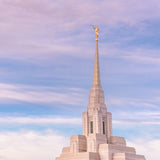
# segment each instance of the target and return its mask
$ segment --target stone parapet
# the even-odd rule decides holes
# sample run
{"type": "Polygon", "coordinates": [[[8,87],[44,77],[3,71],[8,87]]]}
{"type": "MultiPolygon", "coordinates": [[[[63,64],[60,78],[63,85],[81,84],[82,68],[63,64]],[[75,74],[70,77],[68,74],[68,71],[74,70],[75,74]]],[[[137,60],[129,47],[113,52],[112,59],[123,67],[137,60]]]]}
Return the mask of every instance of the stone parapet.
{"type": "Polygon", "coordinates": [[[84,152],[80,153],[70,153],[66,155],[67,154],[63,154],[59,157],[55,159],[57,160],[100,160],[99,157],[98,153],[87,152],[84,152]]]}
{"type": "Polygon", "coordinates": [[[112,157],[112,160],[145,160],[145,157],[141,155],[132,154],[126,153],[114,153],[112,157]]]}
{"type": "Polygon", "coordinates": [[[62,152],[63,154],[68,153],[70,153],[70,147],[64,147],[62,150],[62,152]]]}
{"type": "Polygon", "coordinates": [[[120,145],[126,146],[126,142],[124,138],[123,137],[111,136],[110,138],[110,142],[111,144],[120,145]]]}

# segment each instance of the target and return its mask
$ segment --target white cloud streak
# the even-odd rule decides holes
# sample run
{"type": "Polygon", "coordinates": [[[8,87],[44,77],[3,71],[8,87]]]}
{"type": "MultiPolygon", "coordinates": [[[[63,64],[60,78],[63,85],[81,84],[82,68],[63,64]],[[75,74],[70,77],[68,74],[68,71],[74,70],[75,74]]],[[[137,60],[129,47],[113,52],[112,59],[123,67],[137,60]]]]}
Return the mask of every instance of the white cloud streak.
{"type": "Polygon", "coordinates": [[[160,109],[159,102],[156,97],[151,97],[147,99],[133,98],[124,97],[118,98],[114,97],[110,97],[109,100],[110,101],[107,101],[109,107],[112,111],[114,119],[113,122],[115,124],[125,124],[125,128],[127,126],[133,126],[131,127],[138,125],[138,126],[147,125],[160,125],[160,109]]]}
{"type": "Polygon", "coordinates": [[[147,111],[149,112],[141,111],[129,111],[115,110],[117,111],[113,112],[113,117],[116,117],[113,120],[114,128],[124,129],[131,128],[135,128],[136,131],[136,127],[142,127],[140,128],[147,127],[148,127],[148,131],[153,129],[155,127],[157,131],[160,125],[160,112],[156,111],[147,111]],[[121,124],[120,126],[118,125],[121,124]],[[154,126],[158,126],[156,127],[154,126]]]}
{"type": "MultiPolygon", "coordinates": [[[[83,119],[74,117],[68,118],[69,117],[51,116],[22,116],[24,117],[16,116],[1,116],[0,119],[0,125],[4,125],[4,126],[9,124],[16,125],[37,125],[41,126],[48,125],[62,124],[75,125],[82,125],[82,120],[83,119]]],[[[119,114],[119,118],[118,116],[114,116],[117,117],[114,121],[113,119],[113,124],[124,124],[129,125],[134,127],[136,125],[160,125],[160,113],[154,112],[151,113],[147,112],[138,112],[134,113],[134,117],[132,116],[133,114],[133,112],[118,112],[119,114]],[[131,118],[129,120],[129,117],[133,117],[131,118]],[[142,117],[144,118],[141,118],[142,117]]]]}
{"type": "Polygon", "coordinates": [[[159,103],[156,102],[159,102],[159,98],[155,96],[152,97],[148,98],[150,99],[144,98],[146,99],[136,98],[122,97],[118,98],[114,97],[110,97],[108,101],[107,102],[109,106],[113,106],[112,105],[119,107],[119,106],[123,107],[130,106],[143,108],[147,108],[158,109],[160,108],[159,103]]]}
{"type": "Polygon", "coordinates": [[[11,101],[12,103],[17,101],[20,102],[20,101],[33,103],[42,104],[52,104],[57,103],[75,105],[79,105],[83,102],[85,98],[84,98],[82,93],[86,92],[85,91],[81,89],[67,88],[61,88],[60,92],[56,91],[56,88],[39,86],[35,87],[36,86],[23,85],[19,85],[5,84],[1,83],[0,86],[0,103],[7,103],[11,101]]]}
{"type": "Polygon", "coordinates": [[[137,126],[148,125],[160,125],[160,120],[158,121],[149,121],[145,120],[147,121],[143,120],[129,119],[125,119],[121,120],[113,120],[113,124],[122,124],[120,125],[124,124],[123,125],[125,124],[124,128],[125,126],[127,129],[126,125],[129,125],[129,127],[137,126]]]}
{"type": "Polygon", "coordinates": [[[0,117],[0,124],[4,125],[9,124],[17,125],[18,124],[23,125],[27,124],[32,125],[43,125],[41,126],[48,124],[54,125],[55,124],[62,124],[77,125],[81,125],[82,123],[82,122],[81,118],[75,118],[53,117],[49,116],[51,117],[45,117],[43,116],[39,117],[35,116],[19,117],[11,117],[7,116],[5,117],[0,117]]]}

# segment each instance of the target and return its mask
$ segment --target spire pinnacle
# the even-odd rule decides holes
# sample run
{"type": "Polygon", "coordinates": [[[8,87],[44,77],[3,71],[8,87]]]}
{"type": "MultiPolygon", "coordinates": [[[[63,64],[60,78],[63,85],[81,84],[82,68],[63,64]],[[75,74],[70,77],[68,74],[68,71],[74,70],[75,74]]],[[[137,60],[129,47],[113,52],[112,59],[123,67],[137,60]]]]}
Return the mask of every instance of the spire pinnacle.
{"type": "Polygon", "coordinates": [[[93,80],[93,84],[91,85],[101,86],[100,77],[99,61],[98,44],[98,40],[96,40],[96,44],[95,55],[94,65],[93,80]]]}
{"type": "Polygon", "coordinates": [[[93,81],[93,86],[97,85],[100,86],[101,86],[100,79],[100,75],[99,64],[99,60],[98,45],[98,34],[100,30],[98,26],[95,27],[94,25],[91,25],[95,31],[96,37],[96,42],[95,57],[94,66],[93,81]]]}

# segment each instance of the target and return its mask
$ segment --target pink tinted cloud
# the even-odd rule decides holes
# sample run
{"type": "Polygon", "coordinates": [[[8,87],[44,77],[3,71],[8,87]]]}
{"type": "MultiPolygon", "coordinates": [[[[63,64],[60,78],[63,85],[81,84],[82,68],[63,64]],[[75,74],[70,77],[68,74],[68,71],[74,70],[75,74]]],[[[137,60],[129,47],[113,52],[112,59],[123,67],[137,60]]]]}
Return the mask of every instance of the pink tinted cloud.
{"type": "MultiPolygon", "coordinates": [[[[124,23],[127,25],[134,25],[138,27],[143,21],[153,19],[159,18],[160,13],[159,8],[160,5],[157,0],[149,1],[144,0],[138,1],[128,1],[124,0],[114,1],[108,0],[110,1],[87,1],[83,0],[81,1],[67,0],[69,1],[61,0],[56,0],[52,1],[48,0],[26,0],[28,1],[20,0],[0,0],[0,8],[1,12],[0,17],[0,47],[1,45],[0,57],[21,58],[30,58],[32,57],[37,58],[37,55],[42,56],[47,54],[51,52],[55,55],[56,54],[63,54],[65,51],[68,54],[75,54],[71,53],[69,47],[74,50],[75,50],[72,44],[79,38],[75,37],[72,37],[72,33],[79,32],[79,30],[84,31],[84,36],[82,36],[83,40],[87,38],[89,33],[85,31],[86,27],[90,24],[100,24],[107,25],[111,27],[119,27],[120,24],[124,23]],[[62,36],[64,38],[71,37],[69,42],[62,40],[62,36]],[[57,50],[57,46],[61,51],[57,50]]],[[[89,47],[85,46],[84,51],[89,47]]]]}

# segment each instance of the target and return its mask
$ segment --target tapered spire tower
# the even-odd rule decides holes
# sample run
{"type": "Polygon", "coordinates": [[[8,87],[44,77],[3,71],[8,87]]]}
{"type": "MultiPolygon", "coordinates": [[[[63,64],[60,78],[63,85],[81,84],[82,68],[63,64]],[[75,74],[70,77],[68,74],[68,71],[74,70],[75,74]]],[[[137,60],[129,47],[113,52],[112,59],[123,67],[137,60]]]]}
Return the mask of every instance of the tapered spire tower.
{"type": "Polygon", "coordinates": [[[93,78],[93,84],[91,85],[96,86],[97,86],[101,87],[100,76],[99,60],[98,45],[98,40],[96,40],[96,44],[95,55],[94,67],[93,78]]]}
{"type": "Polygon", "coordinates": [[[91,85],[96,86],[97,86],[101,87],[100,76],[99,61],[98,45],[98,32],[100,31],[97,25],[95,28],[94,25],[93,27],[92,25],[93,29],[95,29],[96,37],[96,42],[95,57],[94,67],[93,80],[93,84],[91,85]]]}
{"type": "Polygon", "coordinates": [[[90,92],[89,99],[88,110],[92,110],[96,108],[99,110],[105,110],[105,111],[107,110],[106,107],[104,100],[104,93],[102,89],[100,78],[100,71],[99,60],[98,43],[98,32],[100,31],[97,25],[96,27],[93,26],[91,26],[95,29],[96,37],[96,42],[95,55],[94,66],[93,79],[92,86],[90,92]]]}

